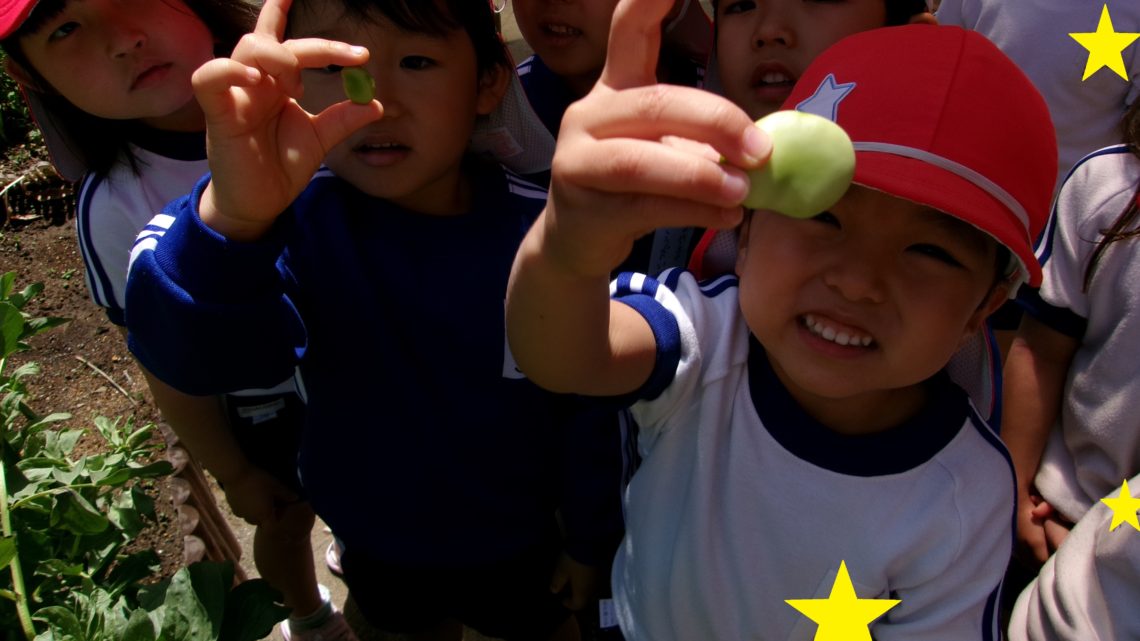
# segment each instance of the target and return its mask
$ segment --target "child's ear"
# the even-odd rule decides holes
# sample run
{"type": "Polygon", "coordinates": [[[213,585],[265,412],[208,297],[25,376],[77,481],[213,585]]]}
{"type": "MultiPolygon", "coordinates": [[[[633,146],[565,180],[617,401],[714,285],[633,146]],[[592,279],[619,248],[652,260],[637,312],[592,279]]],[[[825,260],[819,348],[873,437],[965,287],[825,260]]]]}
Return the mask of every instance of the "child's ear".
{"type": "Polygon", "coordinates": [[[5,72],[19,84],[24,87],[39,91],[40,89],[39,84],[32,75],[22,66],[9,57],[5,59],[5,72]]]}
{"type": "Polygon", "coordinates": [[[493,112],[499,105],[504,96],[511,78],[515,71],[507,65],[496,65],[484,72],[479,79],[478,92],[476,99],[476,115],[487,115],[493,112]]]}
{"type": "Polygon", "coordinates": [[[937,25],[938,22],[934,14],[926,11],[912,15],[907,24],[926,24],[937,25]]]}
{"type": "Polygon", "coordinates": [[[737,276],[740,276],[746,261],[749,234],[752,220],[754,215],[750,210],[746,210],[743,220],[736,230],[737,236],[737,252],[735,265],[734,269],[737,276]]]}
{"type": "Polygon", "coordinates": [[[1002,280],[995,283],[985,298],[968,320],[961,342],[962,346],[975,334],[980,330],[985,320],[1009,299],[1010,289],[1010,281],[1002,280]]]}

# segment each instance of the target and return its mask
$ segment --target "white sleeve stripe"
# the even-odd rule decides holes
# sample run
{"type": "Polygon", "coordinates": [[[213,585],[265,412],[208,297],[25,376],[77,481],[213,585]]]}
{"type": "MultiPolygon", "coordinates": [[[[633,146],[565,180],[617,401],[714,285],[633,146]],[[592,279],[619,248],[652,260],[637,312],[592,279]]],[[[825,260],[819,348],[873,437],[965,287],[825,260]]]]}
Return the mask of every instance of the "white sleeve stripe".
{"type": "Polygon", "coordinates": [[[547,200],[547,192],[540,189],[530,189],[513,184],[509,184],[509,191],[514,194],[536,200],[547,200]]]}
{"type": "Polygon", "coordinates": [[[128,273],[130,272],[137,257],[146,251],[153,251],[155,248],[159,239],[157,236],[153,236],[137,241],[132,250],[128,267],[128,273]]]}
{"type": "Polygon", "coordinates": [[[91,205],[91,197],[101,182],[101,178],[89,174],[84,180],[80,188],[79,197],[77,204],[76,225],[81,253],[85,268],[85,278],[88,289],[94,302],[101,307],[111,307],[113,303],[110,299],[111,286],[109,278],[100,261],[90,233],[91,217],[90,209],[91,205]]]}

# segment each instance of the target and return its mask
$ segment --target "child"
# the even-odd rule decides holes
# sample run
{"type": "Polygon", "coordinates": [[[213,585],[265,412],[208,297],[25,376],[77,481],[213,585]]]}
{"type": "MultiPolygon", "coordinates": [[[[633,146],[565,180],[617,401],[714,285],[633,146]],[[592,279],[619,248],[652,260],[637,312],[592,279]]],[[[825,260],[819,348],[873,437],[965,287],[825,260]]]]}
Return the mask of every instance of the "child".
{"type": "MultiPolygon", "coordinates": [[[[907,24],[934,23],[930,3],[925,0],[859,0],[848,2],[803,2],[799,0],[734,1],[713,0],[716,29],[716,50],[710,65],[709,89],[727,97],[755,120],[776,111],[787,98],[801,74],[821,52],[843,37],[869,29],[907,24]]],[[[701,278],[732,272],[737,238],[733,231],[707,230],[699,240],[687,265],[701,278]]]]}
{"type": "Polygon", "coordinates": [[[736,276],[699,284],[687,273],[670,270],[657,279],[624,274],[611,285],[616,300],[607,300],[606,276],[640,233],[657,224],[727,227],[738,223],[748,180],[737,167],[756,167],[767,154],[767,142],[746,113],[720,97],[675,87],[646,87],[655,45],[643,40],[666,3],[633,0],[618,7],[607,67],[594,93],[568,111],[556,152],[553,187],[547,207],[519,249],[508,292],[508,331],[520,368],[538,383],[557,390],[634,398],[644,463],[628,488],[625,537],[612,576],[626,639],[810,639],[817,626],[783,600],[828,597],[844,564],[859,598],[900,599],[869,631],[878,639],[997,639],[994,605],[1012,541],[1014,477],[1006,451],[944,368],[1019,279],[1040,280],[1030,243],[1046,218],[1056,151],[1045,105],[1023,74],[984,38],[959,29],[920,25],[875,30],[848,37],[819,56],[805,72],[785,106],[833,114],[857,145],[855,183],[833,208],[807,220],[756,210],[743,225],[736,276]]]}
{"type": "MultiPolygon", "coordinates": [[[[156,211],[191,187],[206,170],[203,115],[191,91],[191,73],[216,55],[226,55],[253,24],[257,11],[240,0],[130,1],[27,0],[5,4],[0,22],[0,40],[9,57],[8,71],[22,84],[27,101],[39,124],[54,161],[65,178],[81,180],[77,223],[89,290],[114,325],[124,326],[124,296],[128,258],[134,238],[156,211]]],[[[258,525],[254,545],[255,562],[262,576],[283,592],[285,604],[295,611],[294,629],[311,622],[313,628],[292,638],[355,639],[342,618],[318,589],[308,539],[314,518],[311,508],[297,500],[296,453],[301,404],[289,381],[273,390],[253,390],[223,397],[195,397],[179,393],[148,375],[148,383],[165,419],[204,466],[223,484],[233,512],[258,525]]]]}
{"type": "Polygon", "coordinates": [[[1131,324],[1139,303],[1125,286],[1140,269],[1140,246],[1135,241],[1140,207],[1140,103],[1136,103],[1124,119],[1125,143],[1094,152],[1076,165],[1058,195],[1050,225],[1037,251],[1045,276],[1039,292],[1025,288],[1019,299],[1027,311],[1011,347],[1005,371],[1005,399],[1007,418],[1003,434],[1018,473],[1019,507],[1017,536],[1028,560],[1039,565],[1055,550],[1070,529],[1103,496],[1120,487],[1121,480],[1140,473],[1140,432],[1134,420],[1140,408],[1140,397],[1135,386],[1138,362],[1132,348],[1136,336],[1131,324]]]}
{"type": "Polygon", "coordinates": [[[131,351],[163,379],[190,394],[274,381],[295,370],[308,405],[299,465],[305,493],[344,545],[341,565],[353,598],[373,626],[422,638],[458,639],[460,622],[499,638],[535,640],[559,633],[573,639],[574,625],[551,586],[556,573],[572,568],[568,593],[577,594],[590,579],[588,564],[605,552],[609,532],[592,530],[594,512],[621,511],[616,491],[601,483],[602,496],[583,496],[595,479],[582,470],[562,468],[560,439],[569,400],[543,391],[519,374],[506,347],[503,315],[506,283],[516,247],[545,202],[546,192],[466,152],[476,119],[496,112],[506,91],[519,91],[488,2],[396,0],[266,1],[254,33],[239,43],[231,59],[209,62],[195,75],[196,93],[207,115],[211,175],[158,218],[136,247],[127,293],[131,351]],[[375,80],[376,100],[362,106],[345,101],[340,69],[362,65],[375,80]],[[560,507],[568,530],[563,542],[554,516],[560,507]]]}

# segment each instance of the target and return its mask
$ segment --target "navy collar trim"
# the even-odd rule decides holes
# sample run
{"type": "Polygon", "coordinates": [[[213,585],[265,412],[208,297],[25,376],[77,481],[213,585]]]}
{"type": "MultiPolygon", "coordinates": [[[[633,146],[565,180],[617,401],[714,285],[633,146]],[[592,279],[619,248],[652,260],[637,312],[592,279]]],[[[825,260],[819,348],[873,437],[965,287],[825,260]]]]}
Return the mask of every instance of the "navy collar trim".
{"type": "Polygon", "coordinates": [[[931,394],[927,403],[916,416],[893,428],[876,434],[853,436],[836,433],[807,414],[793,398],[774,372],[763,348],[754,337],[750,337],[749,370],[750,393],[759,418],[771,436],[793,455],[815,465],[837,473],[861,477],[880,476],[902,473],[926,463],[947,445],[960,432],[970,410],[966,394],[942,371],[926,382],[931,394]]]}

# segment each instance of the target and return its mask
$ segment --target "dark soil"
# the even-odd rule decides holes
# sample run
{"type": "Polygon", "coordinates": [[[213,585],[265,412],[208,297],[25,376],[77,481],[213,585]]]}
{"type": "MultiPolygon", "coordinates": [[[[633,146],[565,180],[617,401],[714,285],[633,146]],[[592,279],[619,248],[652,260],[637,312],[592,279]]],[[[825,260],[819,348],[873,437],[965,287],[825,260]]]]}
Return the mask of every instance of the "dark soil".
{"type": "MultiPolygon", "coordinates": [[[[133,420],[136,426],[159,422],[158,412],[150,398],[144,378],[128,352],[123,336],[88,296],[73,216],[74,199],[67,185],[58,180],[45,162],[45,152],[32,144],[10,149],[4,163],[0,165],[0,190],[20,176],[25,178],[0,198],[0,273],[16,271],[16,289],[42,281],[45,290],[24,309],[34,316],[53,316],[72,319],[66,324],[30,339],[31,350],[12,357],[15,362],[35,361],[43,368],[40,374],[29,379],[30,404],[38,413],[68,412],[73,417],[61,425],[89,430],[74,452],[74,458],[99,451],[103,443],[92,422],[95,416],[133,420]]],[[[138,549],[153,548],[162,560],[162,576],[168,576],[182,566],[183,538],[177,526],[168,483],[161,480],[149,488],[156,501],[158,520],[135,541],[138,549]]],[[[156,441],[163,439],[156,429],[156,441]]]]}

